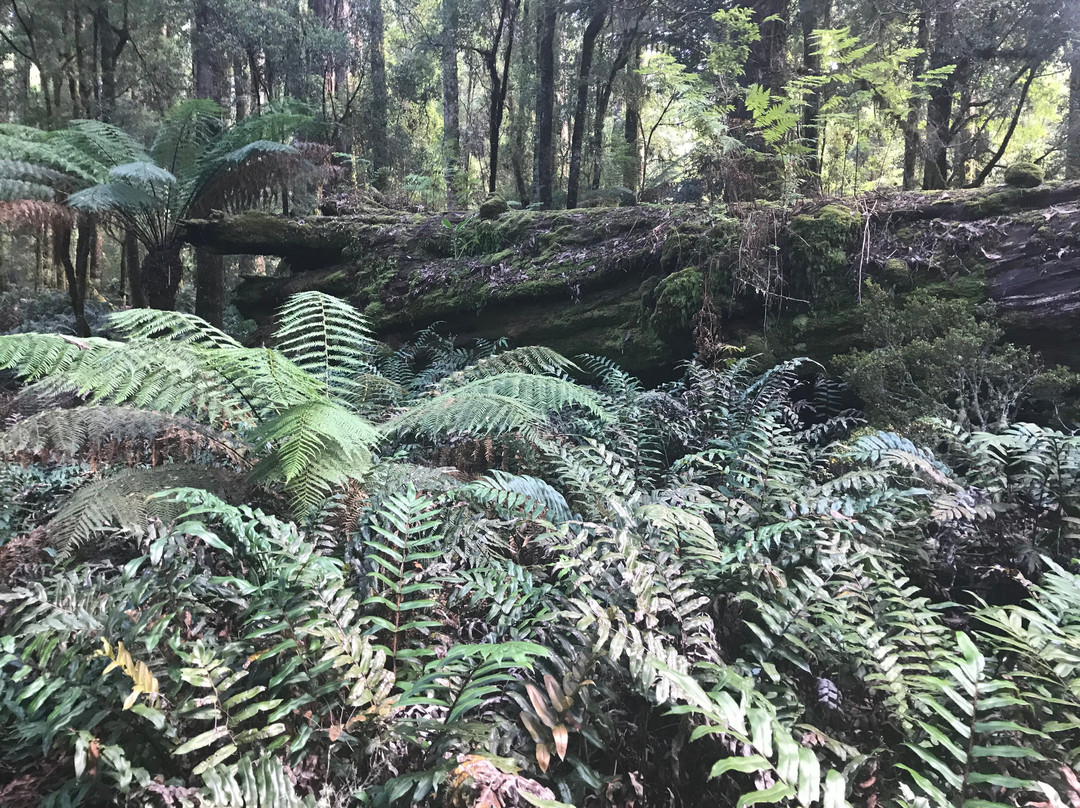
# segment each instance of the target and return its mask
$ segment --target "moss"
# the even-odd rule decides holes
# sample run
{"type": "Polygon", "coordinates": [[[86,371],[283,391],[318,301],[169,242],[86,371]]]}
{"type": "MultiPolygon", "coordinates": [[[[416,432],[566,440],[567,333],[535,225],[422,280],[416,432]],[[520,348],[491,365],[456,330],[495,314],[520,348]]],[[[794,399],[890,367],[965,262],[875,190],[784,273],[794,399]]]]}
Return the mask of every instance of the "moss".
{"type": "Polygon", "coordinates": [[[974,218],[987,218],[1007,213],[1014,207],[1017,200],[1022,197],[1023,191],[1015,188],[1007,187],[971,200],[964,205],[974,218]]]}
{"type": "Polygon", "coordinates": [[[906,289],[910,287],[912,278],[910,269],[906,261],[898,258],[887,259],[884,265],[882,272],[883,280],[895,288],[900,289],[906,289]]]}
{"type": "Polygon", "coordinates": [[[510,208],[506,200],[501,196],[497,194],[492,194],[481,203],[478,210],[480,218],[484,220],[493,220],[508,212],[510,208]]]}
{"type": "Polygon", "coordinates": [[[1019,188],[1035,188],[1043,182],[1044,174],[1041,168],[1033,162],[1024,161],[1012,164],[1005,172],[1004,180],[1007,185],[1019,188]]]}
{"type": "Polygon", "coordinates": [[[669,275],[661,280],[655,291],[656,301],[650,320],[652,327],[660,337],[670,344],[682,344],[689,338],[692,330],[694,316],[701,309],[704,279],[702,273],[697,268],[691,267],[669,275]]]}
{"type": "Polygon", "coordinates": [[[790,227],[789,261],[793,269],[803,274],[815,307],[831,308],[850,303],[854,295],[852,272],[848,255],[863,219],[851,210],[831,203],[813,214],[801,214],[793,218],[790,227]]]}

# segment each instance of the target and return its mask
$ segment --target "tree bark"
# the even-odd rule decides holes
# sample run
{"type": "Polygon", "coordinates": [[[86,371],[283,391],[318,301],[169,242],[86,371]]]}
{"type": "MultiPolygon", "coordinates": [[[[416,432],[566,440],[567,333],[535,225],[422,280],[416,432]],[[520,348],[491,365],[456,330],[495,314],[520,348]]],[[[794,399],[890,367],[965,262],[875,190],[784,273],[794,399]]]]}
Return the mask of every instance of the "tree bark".
{"type": "Polygon", "coordinates": [[[640,136],[641,124],[641,103],[644,92],[642,80],[638,72],[641,56],[640,42],[634,49],[628,65],[623,134],[626,151],[626,158],[623,170],[623,185],[636,193],[641,185],[642,161],[640,136]]]}
{"type": "MultiPolygon", "coordinates": [[[[949,173],[948,150],[952,138],[950,125],[956,76],[955,71],[932,90],[927,109],[927,119],[924,139],[927,151],[924,167],[923,190],[945,189],[949,173]]],[[[933,39],[934,45],[930,60],[930,69],[944,67],[953,63],[951,51],[954,33],[955,15],[952,0],[938,0],[939,4],[935,15],[933,39]]]]}
{"type": "Polygon", "coordinates": [[[124,234],[122,260],[124,264],[124,273],[127,280],[129,297],[128,302],[132,307],[143,308],[148,306],[141,273],[140,246],[138,239],[133,230],[126,230],[124,234]]]}
{"type": "Polygon", "coordinates": [[[570,150],[570,158],[567,185],[567,208],[577,208],[578,200],[584,135],[588,96],[589,82],[596,39],[602,29],[608,15],[608,6],[606,2],[598,2],[591,14],[583,35],[578,74],[577,90],[570,150]]]}
{"type": "Polygon", "coordinates": [[[443,103],[443,130],[444,176],[446,188],[446,204],[449,211],[457,206],[457,188],[460,154],[459,89],[458,62],[458,36],[459,14],[458,0],[442,0],[442,25],[441,56],[443,103]]]}
{"type": "Polygon", "coordinates": [[[554,113],[555,91],[555,38],[558,14],[557,0],[545,0],[539,24],[538,37],[538,57],[539,79],[536,114],[537,128],[535,154],[535,196],[542,208],[549,209],[553,206],[554,176],[554,113]]]}
{"type": "Polygon", "coordinates": [[[142,262],[140,269],[142,284],[145,293],[147,305],[152,308],[166,310],[175,310],[176,297],[182,277],[183,268],[180,253],[181,245],[176,242],[150,248],[142,262]]]}
{"type": "MultiPolygon", "coordinates": [[[[908,112],[903,126],[904,142],[904,150],[902,176],[902,186],[905,191],[914,190],[916,186],[917,168],[920,146],[919,124],[922,112],[923,101],[917,93],[912,93],[908,106],[908,112]]],[[[916,46],[920,52],[912,60],[912,78],[916,79],[924,72],[927,59],[927,52],[930,46],[929,11],[924,0],[919,4],[917,25],[916,46]]]]}
{"type": "MultiPolygon", "coordinates": [[[[215,30],[220,23],[216,9],[211,6],[212,0],[199,0],[196,9],[193,54],[196,97],[216,100],[227,112],[229,97],[227,75],[227,62],[224,54],[213,40],[215,30]]],[[[224,257],[204,250],[196,250],[195,256],[196,270],[196,296],[195,313],[211,324],[220,327],[223,320],[225,285],[224,257]]],[[[175,302],[175,289],[170,296],[175,302]]],[[[151,301],[154,308],[160,307],[151,301]]]]}
{"type": "Polygon", "coordinates": [[[1068,123],[1066,151],[1066,179],[1080,179],[1080,36],[1073,41],[1070,59],[1070,81],[1068,123]]]}
{"type": "Polygon", "coordinates": [[[55,253],[62,267],[74,316],[76,336],[90,337],[90,329],[85,317],[85,300],[89,265],[90,245],[94,227],[92,217],[86,214],[80,214],[77,221],[76,259],[73,263],[71,255],[71,242],[72,232],[70,226],[63,226],[56,232],[55,253]]]}
{"type": "Polygon", "coordinates": [[[373,185],[382,192],[387,188],[390,177],[390,158],[388,148],[388,95],[384,43],[384,16],[382,0],[368,0],[367,28],[368,37],[367,46],[368,50],[372,92],[370,131],[370,150],[373,174],[373,185]]]}

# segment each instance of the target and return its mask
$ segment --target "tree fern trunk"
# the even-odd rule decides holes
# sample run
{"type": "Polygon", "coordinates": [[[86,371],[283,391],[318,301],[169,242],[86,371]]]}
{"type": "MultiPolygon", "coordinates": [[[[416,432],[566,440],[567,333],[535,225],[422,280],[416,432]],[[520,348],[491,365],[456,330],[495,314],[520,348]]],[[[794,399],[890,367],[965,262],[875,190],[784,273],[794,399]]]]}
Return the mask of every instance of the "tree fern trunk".
{"type": "Polygon", "coordinates": [[[183,268],[180,253],[180,245],[175,243],[158,245],[149,249],[141,265],[142,286],[145,292],[147,305],[152,308],[167,310],[175,309],[176,296],[182,277],[183,268]]]}

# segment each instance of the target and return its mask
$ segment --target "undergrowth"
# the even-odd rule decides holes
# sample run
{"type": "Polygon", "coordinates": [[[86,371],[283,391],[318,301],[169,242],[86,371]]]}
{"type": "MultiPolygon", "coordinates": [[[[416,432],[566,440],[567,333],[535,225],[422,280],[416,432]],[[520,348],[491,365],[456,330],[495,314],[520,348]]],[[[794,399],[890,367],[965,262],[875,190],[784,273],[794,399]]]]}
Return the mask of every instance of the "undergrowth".
{"type": "Polygon", "coordinates": [[[0,442],[9,462],[2,484],[22,497],[0,511],[15,556],[0,546],[0,783],[0,804],[15,806],[577,805],[582,806],[904,806],[1075,805],[1080,799],[1080,585],[1072,567],[1080,508],[1080,439],[1028,423],[986,433],[939,422],[933,448],[868,428],[810,363],[792,362],[761,372],[745,359],[715,369],[689,364],[681,381],[650,390],[607,361],[487,343],[465,349],[428,332],[397,351],[371,340],[361,315],[338,301],[310,293],[293,298],[281,313],[275,349],[247,349],[191,316],[137,310],[114,316],[111,340],[21,334],[0,338],[0,364],[24,378],[19,413],[0,442]]]}

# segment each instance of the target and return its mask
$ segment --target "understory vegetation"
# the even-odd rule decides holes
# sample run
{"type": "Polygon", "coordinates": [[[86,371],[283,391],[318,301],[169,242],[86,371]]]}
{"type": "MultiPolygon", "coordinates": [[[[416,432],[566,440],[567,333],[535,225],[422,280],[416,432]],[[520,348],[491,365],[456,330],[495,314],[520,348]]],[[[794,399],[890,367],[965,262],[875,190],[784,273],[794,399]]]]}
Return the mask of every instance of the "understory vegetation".
{"type": "Polygon", "coordinates": [[[272,348],[250,348],[191,314],[135,309],[108,316],[99,338],[26,333],[0,337],[0,368],[20,381],[0,441],[0,723],[0,801],[6,806],[342,806],[346,805],[583,806],[1071,806],[1080,801],[1080,583],[1072,563],[1080,537],[1080,437],[1032,424],[1000,421],[988,432],[941,420],[920,422],[920,443],[868,427],[844,390],[803,359],[764,369],[747,358],[684,365],[680,380],[649,389],[605,359],[483,342],[464,348],[430,330],[397,350],[370,338],[363,315],[338,299],[307,291],[280,309],[272,348]]]}

